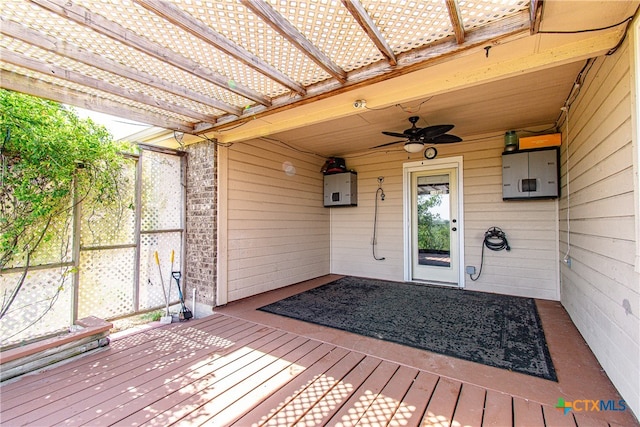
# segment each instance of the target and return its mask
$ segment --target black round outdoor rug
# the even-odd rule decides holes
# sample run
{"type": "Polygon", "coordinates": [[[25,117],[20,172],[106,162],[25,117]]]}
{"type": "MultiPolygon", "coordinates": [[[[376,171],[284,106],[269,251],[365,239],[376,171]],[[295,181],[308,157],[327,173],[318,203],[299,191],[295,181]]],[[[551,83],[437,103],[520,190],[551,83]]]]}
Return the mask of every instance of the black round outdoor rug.
{"type": "Polygon", "coordinates": [[[508,296],[426,285],[385,281],[352,277],[346,277],[259,308],[263,311],[438,353],[551,380],[557,380],[534,300],[530,298],[508,296]]]}

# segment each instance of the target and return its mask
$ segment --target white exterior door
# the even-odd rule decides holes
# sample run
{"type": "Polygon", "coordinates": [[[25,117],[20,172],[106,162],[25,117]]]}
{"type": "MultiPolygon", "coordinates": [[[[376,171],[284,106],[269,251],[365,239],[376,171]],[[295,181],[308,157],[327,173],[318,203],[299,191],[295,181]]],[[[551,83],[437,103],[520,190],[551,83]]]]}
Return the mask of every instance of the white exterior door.
{"type": "Polygon", "coordinates": [[[405,279],[411,281],[429,282],[448,285],[460,286],[461,250],[462,234],[460,213],[459,166],[449,164],[426,166],[405,169],[405,182],[406,243],[405,258],[406,272],[405,279]]]}

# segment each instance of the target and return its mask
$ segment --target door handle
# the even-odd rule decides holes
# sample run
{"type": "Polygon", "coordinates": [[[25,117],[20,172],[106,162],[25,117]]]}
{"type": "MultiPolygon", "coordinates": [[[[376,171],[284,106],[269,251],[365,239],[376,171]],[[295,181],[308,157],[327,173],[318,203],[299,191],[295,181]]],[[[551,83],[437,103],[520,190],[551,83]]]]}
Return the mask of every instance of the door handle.
{"type": "Polygon", "coordinates": [[[457,231],[457,229],[458,228],[454,227],[453,226],[452,231],[457,231]]]}

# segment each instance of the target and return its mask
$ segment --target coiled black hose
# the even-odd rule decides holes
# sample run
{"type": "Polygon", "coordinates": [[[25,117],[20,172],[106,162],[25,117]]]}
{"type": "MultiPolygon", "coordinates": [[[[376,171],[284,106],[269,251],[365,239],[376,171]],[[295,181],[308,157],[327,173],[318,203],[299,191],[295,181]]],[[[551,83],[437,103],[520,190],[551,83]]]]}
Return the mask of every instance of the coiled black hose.
{"type": "Polygon", "coordinates": [[[481,258],[481,262],[479,271],[475,279],[471,273],[469,275],[472,281],[478,280],[482,272],[483,265],[484,259],[484,251],[485,247],[493,251],[499,251],[503,250],[510,251],[511,249],[507,240],[506,235],[500,228],[496,227],[490,227],[485,233],[483,242],[482,247],[481,258]]]}

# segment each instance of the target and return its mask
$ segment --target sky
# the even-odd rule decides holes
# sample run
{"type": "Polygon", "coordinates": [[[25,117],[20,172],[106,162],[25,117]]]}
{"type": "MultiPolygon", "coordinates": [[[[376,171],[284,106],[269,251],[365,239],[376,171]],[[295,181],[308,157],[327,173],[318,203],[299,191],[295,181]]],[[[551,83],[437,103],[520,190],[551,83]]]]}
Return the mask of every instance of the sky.
{"type": "Polygon", "coordinates": [[[72,107],[81,118],[91,118],[94,122],[105,126],[115,139],[121,139],[152,126],[131,120],[130,120],[84,109],[77,107],[72,107]]]}

